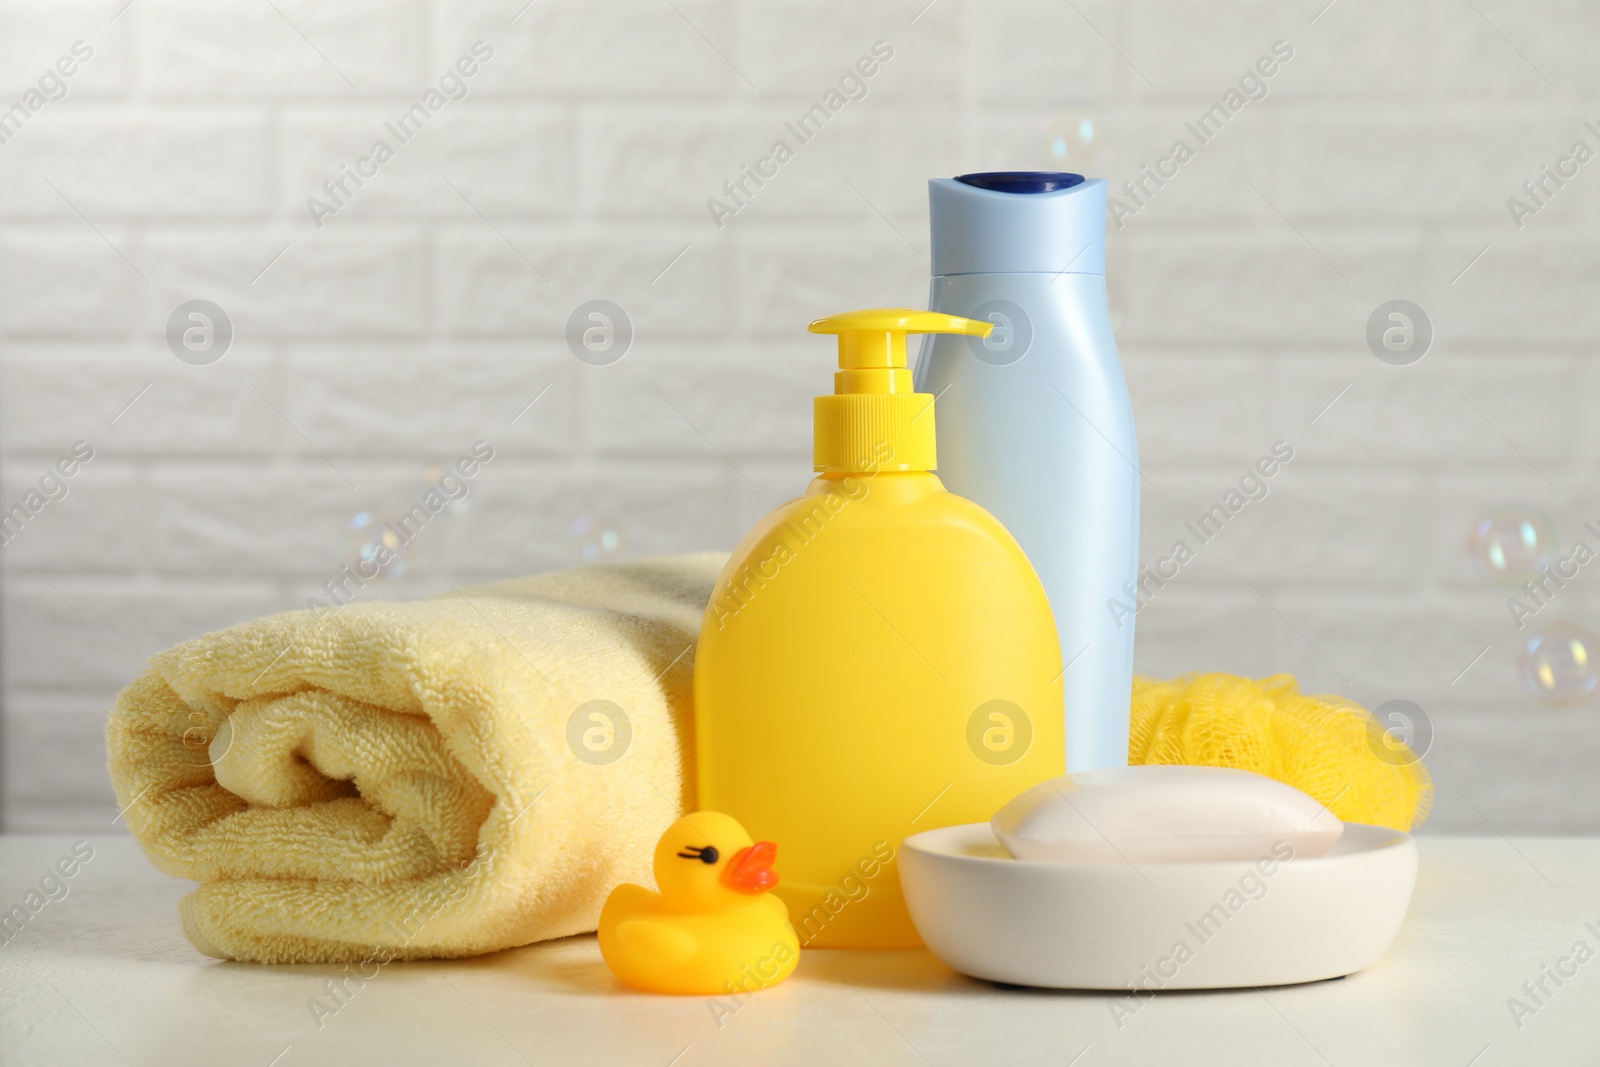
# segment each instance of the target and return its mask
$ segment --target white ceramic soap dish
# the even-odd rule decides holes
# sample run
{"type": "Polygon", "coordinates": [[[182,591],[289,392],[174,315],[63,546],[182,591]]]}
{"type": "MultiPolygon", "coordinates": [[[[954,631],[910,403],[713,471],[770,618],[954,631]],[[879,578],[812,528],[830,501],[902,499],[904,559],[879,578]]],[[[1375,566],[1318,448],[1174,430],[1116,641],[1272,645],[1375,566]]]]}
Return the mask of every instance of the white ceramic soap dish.
{"type": "Polygon", "coordinates": [[[1410,834],[1348,822],[1338,842],[1322,857],[1288,859],[1286,845],[1252,862],[1079,863],[1018,861],[1001,848],[987,822],[930,830],[905,839],[900,858],[902,887],[912,918],[927,947],[947,965],[974,977],[1018,985],[1101,990],[1226,988],[1302,983],[1347,975],[1375,963],[1394,939],[1409,906],[1417,869],[1416,845],[1410,834]]]}

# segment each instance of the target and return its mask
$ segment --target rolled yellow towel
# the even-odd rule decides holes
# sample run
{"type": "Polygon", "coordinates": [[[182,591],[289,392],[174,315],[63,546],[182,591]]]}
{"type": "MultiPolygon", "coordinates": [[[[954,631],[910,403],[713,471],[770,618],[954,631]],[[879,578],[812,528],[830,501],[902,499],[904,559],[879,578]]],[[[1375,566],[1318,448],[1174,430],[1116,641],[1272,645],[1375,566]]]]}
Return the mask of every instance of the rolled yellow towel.
{"type": "Polygon", "coordinates": [[[692,805],[692,645],[724,554],[706,553],[576,569],[470,588],[412,604],[379,602],[272,616],[202,637],[161,653],[118,697],[106,728],[111,776],[130,831],[160,869],[202,884],[179,904],[183,931],[196,948],[214,957],[265,962],[337,962],[467,956],[594,929],[605,894],[618,882],[649,882],[653,848],[662,831],[692,805]]]}

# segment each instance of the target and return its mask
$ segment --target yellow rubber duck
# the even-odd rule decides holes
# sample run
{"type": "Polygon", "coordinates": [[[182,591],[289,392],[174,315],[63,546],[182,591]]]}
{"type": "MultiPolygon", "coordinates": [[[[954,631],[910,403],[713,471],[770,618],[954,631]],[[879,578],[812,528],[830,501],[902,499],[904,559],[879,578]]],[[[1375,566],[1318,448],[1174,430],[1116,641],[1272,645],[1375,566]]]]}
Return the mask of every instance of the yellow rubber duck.
{"type": "Polygon", "coordinates": [[[617,886],[605,901],[598,924],[599,946],[606,965],[622,981],[637,988],[664,993],[715,995],[747,993],[780,982],[792,973],[798,961],[799,943],[783,902],[768,892],[779,880],[772,866],[777,846],[770,841],[754,842],[738,821],[721,812],[703,811],[683,816],[661,838],[654,853],[653,870],[660,893],[630,883],[617,886]]]}

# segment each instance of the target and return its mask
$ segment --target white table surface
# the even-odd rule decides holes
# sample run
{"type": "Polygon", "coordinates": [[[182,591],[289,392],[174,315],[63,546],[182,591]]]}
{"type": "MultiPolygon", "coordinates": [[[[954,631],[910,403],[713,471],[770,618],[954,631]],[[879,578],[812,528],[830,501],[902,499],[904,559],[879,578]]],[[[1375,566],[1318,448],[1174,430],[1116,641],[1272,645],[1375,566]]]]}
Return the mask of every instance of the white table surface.
{"type": "MultiPolygon", "coordinates": [[[[1600,839],[1421,838],[1421,872],[1409,917],[1388,955],[1367,972],[1336,981],[1261,991],[1162,993],[1117,1027],[1108,995],[1004,989],[954,973],[925,952],[804,951],[796,976],[718,1020],[706,998],[649,996],[622,988],[602,966],[593,937],[577,937],[465,961],[390,964],[319,1025],[308,1006],[340,968],[220,963],[194,952],[179,932],[174,904],[190,887],[155,870],[127,837],[97,837],[94,857],[68,882],[68,896],[45,906],[0,952],[0,1064],[399,1065],[635,1064],[650,1067],[806,1064],[1067,1064],[1404,1065],[1600,1065],[1600,934],[1600,862],[1600,839]],[[1516,1025],[1507,1002],[1584,939],[1597,954],[1538,1005],[1516,1025]]],[[[18,904],[77,837],[0,837],[0,908],[18,904]]]]}

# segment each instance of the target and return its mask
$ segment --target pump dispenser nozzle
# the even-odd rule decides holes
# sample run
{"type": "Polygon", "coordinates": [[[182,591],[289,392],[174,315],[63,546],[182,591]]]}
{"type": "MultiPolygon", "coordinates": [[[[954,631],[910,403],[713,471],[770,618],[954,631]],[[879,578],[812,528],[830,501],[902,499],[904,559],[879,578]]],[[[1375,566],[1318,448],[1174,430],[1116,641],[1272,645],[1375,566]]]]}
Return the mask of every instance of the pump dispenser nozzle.
{"type": "Polygon", "coordinates": [[[812,321],[809,332],[838,335],[839,367],[834,394],[814,398],[814,469],[821,472],[896,470],[909,471],[936,469],[933,394],[914,392],[905,343],[907,333],[947,333],[985,337],[994,329],[993,323],[901,307],[850,312],[812,321]]]}

